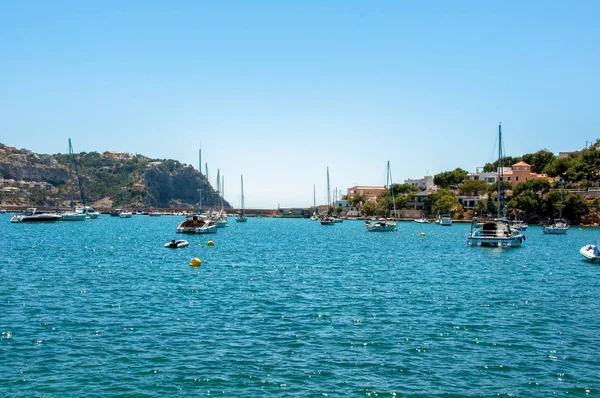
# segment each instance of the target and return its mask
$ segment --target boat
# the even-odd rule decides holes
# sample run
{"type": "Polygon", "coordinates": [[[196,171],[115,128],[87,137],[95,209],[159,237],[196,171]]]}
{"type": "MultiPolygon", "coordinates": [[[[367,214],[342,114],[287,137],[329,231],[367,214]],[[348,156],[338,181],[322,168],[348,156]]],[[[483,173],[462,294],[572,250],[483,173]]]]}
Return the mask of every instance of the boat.
{"type": "Polygon", "coordinates": [[[132,214],[133,215],[131,211],[122,211],[117,215],[121,218],[132,218],[132,214]]]}
{"type": "Polygon", "coordinates": [[[162,216],[163,213],[157,212],[150,212],[147,214],[151,217],[157,217],[162,216]]]}
{"type": "MultiPolygon", "coordinates": [[[[368,232],[390,232],[396,230],[397,222],[393,220],[386,218],[381,218],[375,221],[365,221],[368,232]]],[[[390,164],[388,160],[387,164],[386,181],[386,188],[388,192],[386,192],[385,201],[385,217],[389,217],[388,198],[390,195],[392,198],[394,213],[395,215],[395,202],[392,190],[390,185],[391,181],[391,175],[390,164]]]]}
{"type": "Polygon", "coordinates": [[[185,220],[178,225],[177,229],[177,233],[196,234],[201,234],[216,233],[218,229],[215,223],[199,214],[190,214],[192,215],[187,215],[185,220]]]}
{"type": "Polygon", "coordinates": [[[119,208],[117,208],[112,210],[111,209],[110,216],[116,217],[119,217],[120,214],[123,210],[119,208]]]}
{"type": "Polygon", "coordinates": [[[451,216],[446,214],[447,215],[441,215],[438,220],[439,225],[444,226],[451,226],[452,224],[452,218],[451,216]]]}
{"type": "Polygon", "coordinates": [[[241,210],[238,214],[235,219],[238,222],[247,222],[247,218],[245,214],[244,207],[244,201],[243,182],[243,174],[241,177],[241,210]]]}
{"type": "Polygon", "coordinates": [[[87,206],[83,206],[85,207],[78,207],[74,210],[78,213],[82,213],[91,219],[97,219],[100,215],[100,213],[96,211],[93,207],[87,206]]]}
{"type": "Polygon", "coordinates": [[[316,202],[316,188],[314,183],[313,185],[313,213],[311,217],[310,216],[311,221],[314,221],[319,220],[319,216],[317,211],[316,202]]]}
{"type": "Polygon", "coordinates": [[[71,211],[63,212],[60,213],[62,221],[85,221],[87,217],[84,213],[77,212],[75,208],[74,197],[74,187],[72,175],[72,171],[76,172],[75,173],[75,177],[77,184],[79,188],[80,197],[83,204],[85,207],[85,199],[83,193],[82,186],[74,156],[72,148],[72,144],[69,138],[68,143],[69,157],[70,159],[68,171],[69,176],[69,180],[71,188],[71,211]]]}
{"type": "Polygon", "coordinates": [[[189,246],[189,242],[185,240],[176,240],[174,239],[169,242],[165,243],[164,246],[166,248],[182,248],[187,247],[189,246]]]}
{"type": "Polygon", "coordinates": [[[559,218],[552,220],[552,222],[543,225],[542,230],[544,234],[566,234],[567,230],[569,229],[569,225],[562,218],[563,198],[563,194],[561,189],[560,194],[561,200],[559,210],[559,218]]]}
{"type": "Polygon", "coordinates": [[[323,225],[334,225],[335,223],[335,219],[332,215],[330,192],[330,191],[329,168],[327,166],[327,199],[328,209],[327,214],[323,215],[320,219],[320,224],[323,225]]]}
{"type": "Polygon", "coordinates": [[[424,224],[428,224],[429,222],[429,221],[425,216],[423,213],[419,218],[413,220],[413,222],[424,224]]]}
{"type": "Polygon", "coordinates": [[[580,250],[580,254],[581,254],[585,257],[587,261],[592,262],[600,262],[600,243],[594,244],[596,245],[590,244],[583,246],[580,250]]]}
{"type": "Polygon", "coordinates": [[[220,208],[219,212],[215,216],[215,221],[218,228],[223,228],[227,227],[227,214],[224,209],[223,203],[224,191],[224,177],[220,176],[220,170],[218,170],[217,177],[217,193],[219,194],[220,208]]]}
{"type": "Polygon", "coordinates": [[[19,214],[12,216],[10,220],[11,223],[39,222],[55,222],[61,220],[61,216],[59,214],[53,213],[38,212],[36,208],[28,208],[23,212],[19,214]]]}
{"type": "Polygon", "coordinates": [[[528,224],[524,223],[525,222],[518,220],[516,220],[512,222],[511,228],[521,231],[525,231],[528,227],[528,224]]]}
{"type": "Polygon", "coordinates": [[[498,176],[497,180],[498,198],[498,203],[497,218],[480,222],[476,217],[473,218],[470,231],[467,240],[468,246],[499,247],[520,247],[525,240],[525,236],[519,230],[512,228],[509,220],[505,217],[501,217],[501,212],[504,203],[503,178],[502,174],[503,168],[502,161],[503,157],[502,148],[502,140],[501,125],[499,125],[498,140],[499,151],[498,162],[498,176]]]}

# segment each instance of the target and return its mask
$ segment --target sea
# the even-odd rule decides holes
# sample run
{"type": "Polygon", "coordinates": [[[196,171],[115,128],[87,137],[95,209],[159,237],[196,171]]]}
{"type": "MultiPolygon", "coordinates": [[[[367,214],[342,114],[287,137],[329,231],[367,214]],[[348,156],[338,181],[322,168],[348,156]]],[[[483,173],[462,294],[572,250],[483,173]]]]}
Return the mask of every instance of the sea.
{"type": "Polygon", "coordinates": [[[499,249],[466,246],[470,224],[439,225],[399,222],[395,233],[368,232],[363,221],[349,220],[328,227],[307,219],[250,218],[247,223],[237,223],[230,216],[229,226],[212,235],[177,235],[176,228],[183,218],[176,216],[119,218],[105,215],[94,221],[45,224],[10,224],[10,215],[0,213],[0,397],[169,397],[173,396],[298,397],[577,397],[600,395],[600,265],[585,262],[578,249],[587,244],[600,242],[600,229],[571,227],[566,235],[544,235],[538,225],[527,228],[523,247],[499,249]],[[189,240],[188,248],[168,249],[163,244],[179,237],[189,240]],[[189,267],[192,258],[201,259],[201,267],[189,267]]]}

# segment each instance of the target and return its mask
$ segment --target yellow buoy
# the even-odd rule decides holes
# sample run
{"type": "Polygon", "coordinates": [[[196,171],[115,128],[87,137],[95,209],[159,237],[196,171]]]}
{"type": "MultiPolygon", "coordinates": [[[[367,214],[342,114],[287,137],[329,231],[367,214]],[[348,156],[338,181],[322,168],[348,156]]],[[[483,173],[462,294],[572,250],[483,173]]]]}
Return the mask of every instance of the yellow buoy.
{"type": "Polygon", "coordinates": [[[200,267],[201,265],[201,260],[198,258],[192,258],[190,261],[189,266],[194,267],[200,267]]]}
{"type": "Polygon", "coordinates": [[[394,228],[394,231],[397,231],[397,228],[394,228]]]}
{"type": "Polygon", "coordinates": [[[207,246],[214,246],[214,242],[212,240],[207,242],[207,246]]]}
{"type": "Polygon", "coordinates": [[[226,224],[226,227],[229,227],[229,224],[226,224]]]}
{"type": "Polygon", "coordinates": [[[421,237],[425,236],[425,234],[426,233],[422,232],[420,234],[421,237]]]}

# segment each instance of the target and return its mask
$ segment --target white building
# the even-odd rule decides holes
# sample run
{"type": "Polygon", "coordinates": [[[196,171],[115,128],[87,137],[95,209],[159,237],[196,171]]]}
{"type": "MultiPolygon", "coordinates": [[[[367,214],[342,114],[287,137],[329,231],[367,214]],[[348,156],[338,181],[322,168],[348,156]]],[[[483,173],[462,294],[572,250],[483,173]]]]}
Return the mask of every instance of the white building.
{"type": "Polygon", "coordinates": [[[429,191],[433,190],[435,186],[433,180],[433,176],[426,176],[420,179],[406,179],[403,183],[411,185],[417,188],[425,191],[429,191]]]}

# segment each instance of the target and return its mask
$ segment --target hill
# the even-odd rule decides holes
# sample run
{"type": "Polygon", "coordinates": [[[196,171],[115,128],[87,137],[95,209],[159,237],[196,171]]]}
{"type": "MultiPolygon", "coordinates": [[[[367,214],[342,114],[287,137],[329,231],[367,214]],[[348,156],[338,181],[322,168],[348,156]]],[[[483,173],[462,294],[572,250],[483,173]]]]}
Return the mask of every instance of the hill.
{"type": "MultiPolygon", "coordinates": [[[[0,200],[5,205],[25,205],[43,207],[68,207],[74,197],[76,204],[81,202],[76,175],[79,175],[86,204],[101,207],[189,208],[198,207],[200,189],[203,207],[216,207],[220,205],[220,195],[213,188],[206,177],[189,165],[170,159],[153,159],[140,155],[108,151],[101,154],[96,152],[70,154],[38,154],[26,149],[20,149],[0,144],[0,181],[2,185],[0,200]]],[[[223,207],[231,208],[230,204],[223,199],[223,207]]]]}

